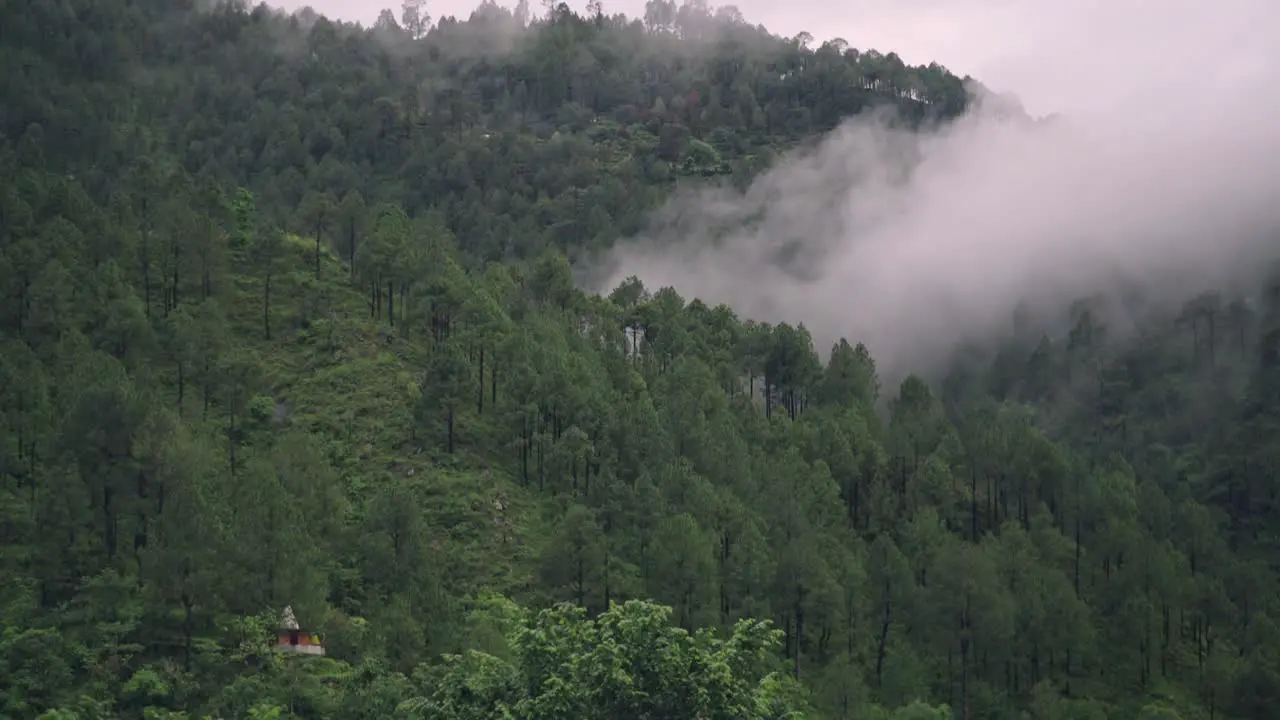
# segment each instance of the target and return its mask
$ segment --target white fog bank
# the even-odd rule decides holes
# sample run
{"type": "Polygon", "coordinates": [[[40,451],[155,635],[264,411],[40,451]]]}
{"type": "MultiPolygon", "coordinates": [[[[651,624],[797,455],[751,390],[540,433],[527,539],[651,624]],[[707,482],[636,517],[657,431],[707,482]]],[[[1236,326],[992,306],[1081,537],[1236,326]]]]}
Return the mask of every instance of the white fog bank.
{"type": "MultiPolygon", "coordinates": [[[[943,130],[921,135],[896,132],[874,118],[857,118],[830,134],[817,150],[786,158],[743,193],[721,190],[678,194],[652,219],[650,232],[621,242],[606,263],[612,272],[603,290],[634,274],[652,289],[670,285],[686,296],[730,305],[743,316],[766,321],[804,322],[823,351],[839,336],[867,343],[880,364],[912,370],[970,336],[1008,327],[1015,303],[1026,297],[1063,301],[1105,287],[1117,273],[1157,281],[1178,276],[1179,290],[1189,293],[1203,288],[1187,286],[1253,264],[1280,236],[1280,48],[1270,35],[1280,24],[1280,3],[1246,0],[1217,3],[1043,2],[1065,30],[1056,36],[1032,27],[1044,44],[1019,61],[1046,95],[1072,99],[1051,120],[1030,125],[1000,121],[979,109],[943,130]],[[800,247],[798,269],[780,269],[777,252],[786,246],[800,247]],[[1095,35],[1077,31],[1087,25],[1077,15],[1097,20],[1095,35]]],[[[1026,4],[1012,2],[1029,25],[1034,21],[1026,4]]],[[[1001,25],[1016,35],[1016,21],[1001,25]]]]}

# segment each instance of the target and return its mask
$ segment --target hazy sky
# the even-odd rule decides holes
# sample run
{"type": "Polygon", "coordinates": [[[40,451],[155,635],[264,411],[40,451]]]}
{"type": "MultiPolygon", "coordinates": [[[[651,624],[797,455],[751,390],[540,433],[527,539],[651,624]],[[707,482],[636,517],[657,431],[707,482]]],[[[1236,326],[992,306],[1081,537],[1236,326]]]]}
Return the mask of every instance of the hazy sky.
{"type": "MultiPolygon", "coordinates": [[[[1256,44],[1258,38],[1280,26],[1280,0],[911,0],[740,0],[737,5],[749,22],[763,24],[776,33],[792,35],[806,29],[819,40],[842,36],[855,47],[897,51],[909,63],[937,61],[961,75],[970,74],[998,90],[1015,92],[1033,112],[1051,112],[1088,99],[1091,87],[1115,74],[1133,74],[1154,63],[1180,65],[1189,76],[1222,59],[1206,52],[1256,44]]],[[[275,0],[282,7],[297,8],[308,4],[323,14],[370,23],[384,6],[399,12],[397,0],[275,0]]],[[[435,0],[430,3],[430,14],[466,16],[479,0],[435,0]]],[[[641,13],[644,0],[605,1],[606,11],[621,11],[633,16],[641,13]]],[[[581,12],[586,0],[569,3],[581,12]]]]}

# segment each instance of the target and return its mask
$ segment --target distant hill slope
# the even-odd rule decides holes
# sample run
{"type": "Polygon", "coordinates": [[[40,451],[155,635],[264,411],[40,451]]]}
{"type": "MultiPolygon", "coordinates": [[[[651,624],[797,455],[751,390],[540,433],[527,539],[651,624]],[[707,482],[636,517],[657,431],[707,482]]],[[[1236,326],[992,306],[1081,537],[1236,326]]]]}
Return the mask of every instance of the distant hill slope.
{"type": "Polygon", "coordinates": [[[635,230],[680,176],[730,175],[742,182],[767,165],[776,151],[876,104],[896,104],[905,122],[953,118],[965,108],[964,82],[939,66],[908,67],[895,55],[830,43],[810,49],[803,38],[783,39],[696,4],[639,21],[619,16],[581,17],[562,8],[537,20],[484,3],[465,22],[446,17],[416,38],[388,17],[368,31],[304,13],[293,16],[225,1],[204,12],[186,2],[35,3],[31,12],[8,11],[2,36],[8,66],[28,69],[0,80],[1,125],[15,139],[33,122],[43,126],[47,158],[80,169],[95,193],[107,193],[111,176],[132,158],[161,151],[187,170],[253,189],[266,215],[306,235],[309,208],[358,196],[366,203],[391,202],[415,214],[431,206],[444,212],[468,259],[530,258],[548,243],[567,251],[593,247],[635,230]]]}

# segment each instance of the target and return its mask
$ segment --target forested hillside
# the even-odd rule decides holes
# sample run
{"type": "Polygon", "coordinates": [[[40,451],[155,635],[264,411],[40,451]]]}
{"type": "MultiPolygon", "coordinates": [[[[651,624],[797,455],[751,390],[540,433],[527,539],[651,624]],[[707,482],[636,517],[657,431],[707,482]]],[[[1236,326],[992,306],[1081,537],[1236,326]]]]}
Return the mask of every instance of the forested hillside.
{"type": "Polygon", "coordinates": [[[430,19],[419,2],[367,29],[232,3],[189,0],[0,0],[0,455],[0,718],[1038,718],[1270,718],[1280,703],[1279,585],[1280,273],[1191,294],[1182,308],[1146,307],[1135,330],[1115,323],[1117,298],[1086,298],[1060,311],[1072,332],[1060,341],[1019,320],[1004,343],[961,358],[944,382],[881,387],[870,351],[855,339],[818,349],[802,326],[763,324],[633,280],[603,298],[576,287],[570,262],[641,228],[648,212],[685,183],[747,182],[780,154],[859,112],[887,105],[906,126],[949,122],[970,102],[966,83],[939,66],[907,67],[893,54],[770,36],[730,10],[652,0],[641,20],[551,8],[480,6],[469,20],[430,19]],[[324,642],[326,657],[288,657],[270,649],[284,607],[324,642]]]}

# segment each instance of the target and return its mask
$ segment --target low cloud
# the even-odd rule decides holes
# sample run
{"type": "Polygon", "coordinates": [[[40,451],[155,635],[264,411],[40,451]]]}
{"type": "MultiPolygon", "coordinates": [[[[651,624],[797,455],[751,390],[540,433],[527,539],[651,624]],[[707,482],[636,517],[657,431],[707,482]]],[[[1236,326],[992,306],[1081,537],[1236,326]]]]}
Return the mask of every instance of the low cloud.
{"type": "MultiPolygon", "coordinates": [[[[979,103],[968,115],[941,129],[918,134],[897,131],[879,116],[857,117],[825,137],[816,148],[789,155],[742,193],[721,189],[678,193],[652,219],[648,232],[620,243],[608,259],[608,288],[635,274],[651,289],[671,285],[685,296],[729,304],[743,316],[766,321],[804,322],[823,350],[838,337],[867,343],[881,365],[896,371],[925,371],[962,341],[1009,329],[1014,306],[1025,300],[1054,304],[1113,287],[1118,278],[1184,297],[1238,271],[1253,268],[1280,243],[1280,49],[1257,24],[1269,17],[1276,28],[1280,13],[1270,3],[1232,0],[1208,15],[1181,1],[1159,6],[1149,38],[1139,34],[1092,49],[1082,35],[1046,47],[1034,63],[1044,84],[1067,78],[1074,101],[1048,120],[1015,122],[979,103]],[[1082,93],[1072,66],[1094,74],[1095,93],[1082,93]]],[[[1140,11],[1132,1],[1112,6],[1140,11]]]]}

